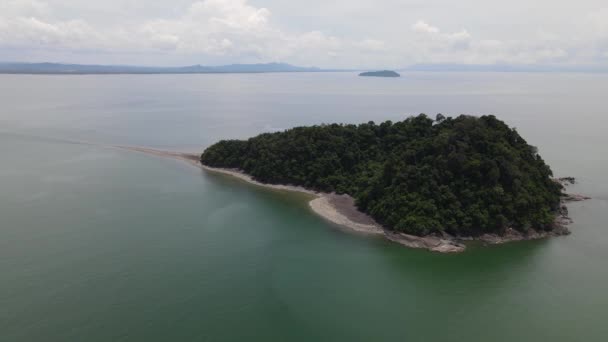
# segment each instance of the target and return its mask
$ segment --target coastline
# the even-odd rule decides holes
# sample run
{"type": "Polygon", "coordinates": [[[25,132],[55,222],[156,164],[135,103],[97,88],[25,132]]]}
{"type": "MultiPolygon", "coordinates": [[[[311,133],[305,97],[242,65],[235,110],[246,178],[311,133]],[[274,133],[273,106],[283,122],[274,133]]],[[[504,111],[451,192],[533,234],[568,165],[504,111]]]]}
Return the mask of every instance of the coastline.
{"type": "Polygon", "coordinates": [[[466,250],[465,241],[480,241],[486,244],[503,244],[508,242],[541,239],[553,236],[561,236],[571,234],[566,226],[571,223],[565,203],[573,201],[585,200],[590,198],[579,195],[568,195],[562,199],[559,212],[556,214],[555,227],[553,231],[538,231],[531,229],[526,235],[511,228],[507,229],[503,235],[491,234],[485,234],[478,237],[454,237],[447,234],[439,235],[430,235],[422,237],[387,230],[368,215],[358,210],[355,205],[353,198],[347,195],[318,192],[299,186],[261,183],[240,170],[210,167],[202,164],[197,154],[167,151],[135,146],[121,146],[117,145],[113,148],[148,154],[166,158],[181,160],[208,172],[227,175],[257,186],[275,190],[305,193],[314,197],[309,203],[309,208],[316,214],[338,226],[346,228],[355,233],[373,236],[382,236],[386,239],[410,248],[426,249],[433,252],[446,253],[458,253],[466,250]]]}
{"type": "Polygon", "coordinates": [[[346,227],[355,232],[372,235],[379,235],[384,234],[384,229],[370,217],[357,210],[351,197],[346,195],[340,195],[318,192],[298,186],[262,183],[253,179],[252,177],[238,170],[233,169],[209,167],[200,163],[198,155],[186,153],[166,151],[142,147],[126,146],[112,146],[120,149],[149,154],[161,157],[170,158],[181,160],[206,171],[230,176],[254,185],[274,190],[304,193],[315,197],[309,202],[309,206],[313,212],[333,223],[343,227],[346,227]],[[351,211],[350,215],[344,212],[351,211]],[[356,219],[351,216],[358,216],[356,219]]]}

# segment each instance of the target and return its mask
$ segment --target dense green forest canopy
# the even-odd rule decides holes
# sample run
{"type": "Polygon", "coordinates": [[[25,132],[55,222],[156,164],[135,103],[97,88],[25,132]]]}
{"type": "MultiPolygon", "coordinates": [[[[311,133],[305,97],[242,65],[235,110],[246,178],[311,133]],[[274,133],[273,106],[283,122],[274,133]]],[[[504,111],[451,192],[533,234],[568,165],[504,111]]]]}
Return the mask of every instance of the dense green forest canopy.
{"type": "Polygon", "coordinates": [[[524,232],[531,228],[551,230],[560,199],[561,186],[551,179],[552,171],[538,154],[536,148],[529,145],[515,130],[493,116],[446,118],[439,113],[435,121],[423,114],[394,123],[389,121],[378,124],[371,122],[359,125],[333,124],[293,128],[283,132],[262,134],[247,140],[223,140],[206,149],[201,157],[201,162],[207,166],[240,169],[261,182],[298,185],[325,192],[347,193],[355,198],[358,207],[389,229],[419,235],[425,235],[444,231],[457,236],[473,236],[485,233],[500,233],[508,226],[524,232]]]}

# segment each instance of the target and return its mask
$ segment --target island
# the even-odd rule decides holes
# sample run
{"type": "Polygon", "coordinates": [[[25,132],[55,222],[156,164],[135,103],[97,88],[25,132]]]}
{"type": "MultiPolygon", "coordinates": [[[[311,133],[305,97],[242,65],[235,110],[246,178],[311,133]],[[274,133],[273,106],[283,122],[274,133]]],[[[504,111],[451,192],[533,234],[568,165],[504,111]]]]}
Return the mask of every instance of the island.
{"type": "Polygon", "coordinates": [[[360,73],[359,76],[368,77],[400,77],[400,74],[394,71],[387,70],[383,70],[381,71],[373,71],[360,73]]]}
{"type": "Polygon", "coordinates": [[[552,171],[539,154],[537,148],[530,145],[512,128],[492,115],[478,117],[462,115],[455,118],[438,115],[434,120],[423,114],[397,122],[350,124],[327,124],[289,129],[282,132],[267,133],[245,140],[223,140],[207,148],[199,158],[203,168],[231,174],[261,185],[308,192],[320,196],[310,204],[318,212],[324,212],[331,221],[361,231],[378,234],[407,246],[442,252],[456,252],[464,250],[463,240],[476,240],[497,243],[569,234],[567,208],[562,204],[565,199],[581,200],[586,198],[567,196],[563,193],[564,185],[553,177],[552,171]]]}

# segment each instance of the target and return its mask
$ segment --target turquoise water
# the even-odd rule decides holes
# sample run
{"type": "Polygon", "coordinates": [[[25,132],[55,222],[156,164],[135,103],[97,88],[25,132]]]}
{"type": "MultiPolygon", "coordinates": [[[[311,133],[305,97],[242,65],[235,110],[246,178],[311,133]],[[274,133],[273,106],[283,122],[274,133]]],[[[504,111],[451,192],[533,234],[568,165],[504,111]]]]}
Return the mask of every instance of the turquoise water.
{"type": "Polygon", "coordinates": [[[608,289],[606,215],[608,204],[606,115],[603,100],[608,84],[606,76],[569,74],[420,74],[396,80],[363,79],[347,74],[76,76],[0,76],[0,218],[0,341],[521,341],[604,341],[607,335],[608,289]],[[575,176],[581,181],[571,190],[593,196],[594,200],[570,205],[572,236],[493,247],[472,246],[462,255],[442,255],[407,249],[383,240],[347,234],[309,212],[305,196],[261,189],[223,176],[209,174],[182,162],[99,146],[105,144],[128,144],[197,152],[217,139],[242,137],[301,124],[392,120],[420,112],[494,114],[514,126],[537,147],[558,176],[575,176]],[[99,145],[82,145],[70,141],[88,141],[99,145]]]}

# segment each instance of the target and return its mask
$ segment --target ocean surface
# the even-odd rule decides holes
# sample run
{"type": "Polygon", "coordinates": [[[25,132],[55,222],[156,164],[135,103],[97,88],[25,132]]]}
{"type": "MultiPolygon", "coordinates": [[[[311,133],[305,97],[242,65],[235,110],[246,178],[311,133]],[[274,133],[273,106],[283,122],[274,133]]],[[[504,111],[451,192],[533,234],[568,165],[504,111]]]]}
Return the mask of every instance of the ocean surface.
{"type": "Polygon", "coordinates": [[[306,73],[292,74],[46,76],[0,75],[0,341],[480,341],[606,341],[608,330],[608,110],[606,103],[608,76],[589,74],[468,73],[406,73],[400,79],[361,78],[352,73],[306,73]],[[405,248],[387,241],[347,233],[311,213],[305,196],[259,188],[225,176],[208,174],[186,163],[107,147],[111,145],[136,145],[163,149],[199,152],[220,138],[241,138],[300,125],[339,122],[349,123],[394,121],[423,112],[430,115],[493,114],[516,128],[530,144],[535,145],[557,176],[574,176],[580,182],[569,190],[591,196],[592,200],[568,205],[574,222],[568,237],[487,247],[474,245],[461,255],[444,255],[405,248]]]}

